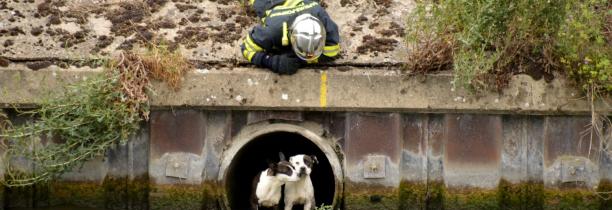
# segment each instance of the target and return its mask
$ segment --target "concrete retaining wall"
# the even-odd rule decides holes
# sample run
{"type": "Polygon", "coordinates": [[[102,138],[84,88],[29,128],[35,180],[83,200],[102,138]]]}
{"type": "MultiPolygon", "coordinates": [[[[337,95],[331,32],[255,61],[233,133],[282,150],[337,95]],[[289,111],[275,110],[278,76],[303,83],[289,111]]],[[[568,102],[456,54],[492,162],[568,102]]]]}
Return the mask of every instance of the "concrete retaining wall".
{"type": "Polygon", "coordinates": [[[327,149],[326,153],[341,177],[335,204],[344,209],[437,209],[443,207],[447,209],[520,209],[524,207],[544,209],[556,209],[568,206],[584,209],[606,209],[610,204],[596,195],[596,191],[610,188],[612,157],[597,148],[602,139],[594,139],[592,150],[581,132],[590,122],[589,116],[546,116],[479,114],[426,114],[391,112],[243,111],[177,108],[170,110],[157,110],[152,112],[150,121],[144,124],[141,130],[128,144],[109,151],[105,158],[90,162],[52,183],[17,189],[5,189],[4,207],[48,206],[64,204],[112,209],[223,209],[228,206],[227,183],[234,181],[225,179],[228,168],[222,166],[223,159],[233,159],[229,152],[243,132],[276,124],[293,125],[320,138],[327,149]]]}
{"type": "MultiPolygon", "coordinates": [[[[294,76],[279,76],[263,69],[210,67],[212,68],[197,69],[185,76],[180,91],[175,91],[160,83],[154,85],[155,92],[151,97],[151,105],[157,107],[195,106],[210,109],[254,110],[306,110],[329,111],[384,111],[439,113],[457,112],[462,113],[500,113],[523,114],[588,115],[591,111],[591,106],[589,101],[561,77],[551,82],[537,81],[526,75],[515,75],[507,88],[501,93],[491,92],[477,93],[452,84],[453,76],[449,74],[438,74],[412,77],[400,74],[399,69],[382,71],[365,68],[328,68],[324,71],[311,69],[302,69],[294,76]]],[[[25,106],[36,104],[44,97],[57,93],[67,84],[92,77],[103,70],[97,68],[93,69],[88,67],[65,69],[54,66],[36,71],[27,70],[23,65],[15,64],[5,68],[0,68],[0,106],[9,107],[16,105],[25,106]]],[[[605,115],[612,113],[612,99],[606,98],[595,101],[594,107],[596,111],[605,115]]]]}

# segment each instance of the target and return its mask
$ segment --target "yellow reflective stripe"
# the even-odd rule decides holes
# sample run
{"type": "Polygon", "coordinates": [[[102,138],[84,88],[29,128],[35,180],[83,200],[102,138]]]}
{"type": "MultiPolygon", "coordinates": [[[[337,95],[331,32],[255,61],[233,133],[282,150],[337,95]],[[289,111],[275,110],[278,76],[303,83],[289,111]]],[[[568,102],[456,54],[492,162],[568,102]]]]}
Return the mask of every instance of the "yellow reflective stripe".
{"type": "Polygon", "coordinates": [[[244,41],[246,48],[248,48],[252,50],[253,51],[263,51],[263,49],[261,47],[254,43],[254,42],[250,36],[251,35],[247,35],[247,39],[244,41]]]}
{"type": "MultiPolygon", "coordinates": [[[[319,4],[316,2],[311,2],[311,3],[297,7],[296,7],[292,9],[280,12],[270,14],[269,17],[274,17],[279,16],[288,15],[303,11],[304,10],[309,9],[319,4]]],[[[279,7],[281,7],[280,5],[279,7]]]]}
{"type": "Polygon", "coordinates": [[[339,52],[340,51],[340,47],[338,43],[337,45],[329,46],[324,46],[323,53],[325,56],[332,57],[336,56],[339,52]]]}
{"type": "Polygon", "coordinates": [[[251,51],[247,49],[246,48],[243,52],[243,54],[244,58],[245,58],[250,62],[251,62],[253,57],[256,53],[256,52],[251,51]]]}
{"type": "Polygon", "coordinates": [[[324,46],[324,49],[322,50],[327,51],[338,51],[340,48],[339,44],[335,45],[329,46],[324,46]]]}
{"type": "Polygon", "coordinates": [[[290,7],[294,7],[296,6],[301,2],[303,1],[301,0],[288,0],[289,3],[286,5],[290,7]]]}
{"type": "Polygon", "coordinates": [[[298,5],[302,0],[286,0],[283,5],[282,5],[278,7],[284,9],[294,7],[298,5]]]}
{"type": "Polygon", "coordinates": [[[307,60],[308,65],[309,64],[313,64],[318,63],[318,58],[311,60],[307,60]]]}
{"type": "Polygon", "coordinates": [[[282,46],[288,46],[289,44],[288,34],[287,23],[285,22],[283,22],[283,30],[282,28],[283,32],[282,41],[282,46]]]}
{"type": "Polygon", "coordinates": [[[328,57],[333,57],[337,56],[339,52],[323,52],[324,55],[328,57]]]}
{"type": "Polygon", "coordinates": [[[247,58],[250,63],[252,60],[252,59],[256,53],[257,52],[249,52],[247,58]]]}
{"type": "Polygon", "coordinates": [[[248,59],[248,53],[249,51],[245,49],[244,51],[243,49],[243,57],[248,59]]]}
{"type": "Polygon", "coordinates": [[[288,7],[288,6],[291,1],[292,0],[285,0],[285,2],[280,6],[284,7],[288,7]]]}
{"type": "Polygon", "coordinates": [[[249,3],[252,5],[254,5],[254,1],[256,0],[249,0],[249,3]]]}

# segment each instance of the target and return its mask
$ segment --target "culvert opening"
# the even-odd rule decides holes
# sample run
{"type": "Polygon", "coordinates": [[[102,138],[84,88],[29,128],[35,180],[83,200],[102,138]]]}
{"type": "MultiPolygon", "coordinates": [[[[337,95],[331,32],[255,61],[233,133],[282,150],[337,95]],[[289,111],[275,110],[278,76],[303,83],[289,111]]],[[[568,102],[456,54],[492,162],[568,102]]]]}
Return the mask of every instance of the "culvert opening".
{"type": "MultiPolygon", "coordinates": [[[[310,177],[313,183],[315,194],[315,198],[317,206],[324,204],[329,205],[333,204],[336,185],[332,167],[329,161],[321,149],[308,139],[297,133],[283,132],[274,132],[257,137],[242,147],[233,158],[227,172],[226,181],[227,195],[231,209],[249,209],[252,181],[256,175],[267,168],[267,160],[279,161],[278,153],[283,152],[287,159],[293,155],[300,154],[316,155],[320,163],[314,166],[310,177]]],[[[283,198],[280,203],[280,210],[284,208],[283,198]]],[[[303,209],[303,206],[294,206],[294,209],[303,209]]]]}

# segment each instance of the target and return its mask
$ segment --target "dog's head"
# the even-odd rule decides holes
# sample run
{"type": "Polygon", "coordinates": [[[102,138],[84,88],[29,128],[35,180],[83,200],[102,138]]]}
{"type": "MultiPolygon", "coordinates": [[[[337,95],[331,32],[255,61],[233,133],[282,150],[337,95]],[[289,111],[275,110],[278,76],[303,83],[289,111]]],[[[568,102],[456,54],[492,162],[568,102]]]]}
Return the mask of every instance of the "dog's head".
{"type": "Polygon", "coordinates": [[[301,154],[299,155],[291,156],[289,160],[297,172],[299,177],[302,177],[309,176],[312,171],[312,168],[314,164],[318,164],[318,161],[315,155],[307,155],[301,154]]]}
{"type": "Polygon", "coordinates": [[[269,163],[267,174],[269,176],[274,176],[280,181],[284,182],[295,181],[299,180],[298,174],[296,170],[293,165],[286,160],[285,155],[281,152],[279,152],[279,157],[280,161],[276,163],[269,163]]]}
{"type": "Polygon", "coordinates": [[[290,182],[299,180],[298,174],[290,162],[282,160],[277,163],[270,163],[267,171],[267,175],[270,176],[274,176],[279,180],[283,182],[290,182]]]}

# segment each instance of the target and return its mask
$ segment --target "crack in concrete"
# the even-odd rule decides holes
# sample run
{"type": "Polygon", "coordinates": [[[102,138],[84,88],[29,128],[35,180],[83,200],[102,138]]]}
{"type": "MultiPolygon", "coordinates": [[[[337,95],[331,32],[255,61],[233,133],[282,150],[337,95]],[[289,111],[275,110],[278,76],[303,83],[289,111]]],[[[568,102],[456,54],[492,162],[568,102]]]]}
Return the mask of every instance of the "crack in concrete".
{"type": "MultiPolygon", "coordinates": [[[[111,57],[97,58],[75,59],[65,58],[49,57],[27,58],[20,58],[0,56],[0,57],[5,59],[12,63],[20,63],[43,62],[50,62],[54,64],[63,63],[76,66],[92,66],[92,64],[99,64],[107,59],[111,57]]],[[[405,67],[405,63],[397,62],[375,63],[359,63],[347,62],[345,63],[334,63],[314,64],[310,64],[309,68],[359,68],[375,68],[372,70],[384,70],[380,68],[392,68],[396,69],[405,67]]],[[[207,61],[190,59],[189,62],[193,64],[195,68],[204,69],[202,68],[219,67],[226,67],[230,68],[235,67],[256,67],[252,64],[247,62],[235,60],[236,59],[221,61],[207,61]]]]}

